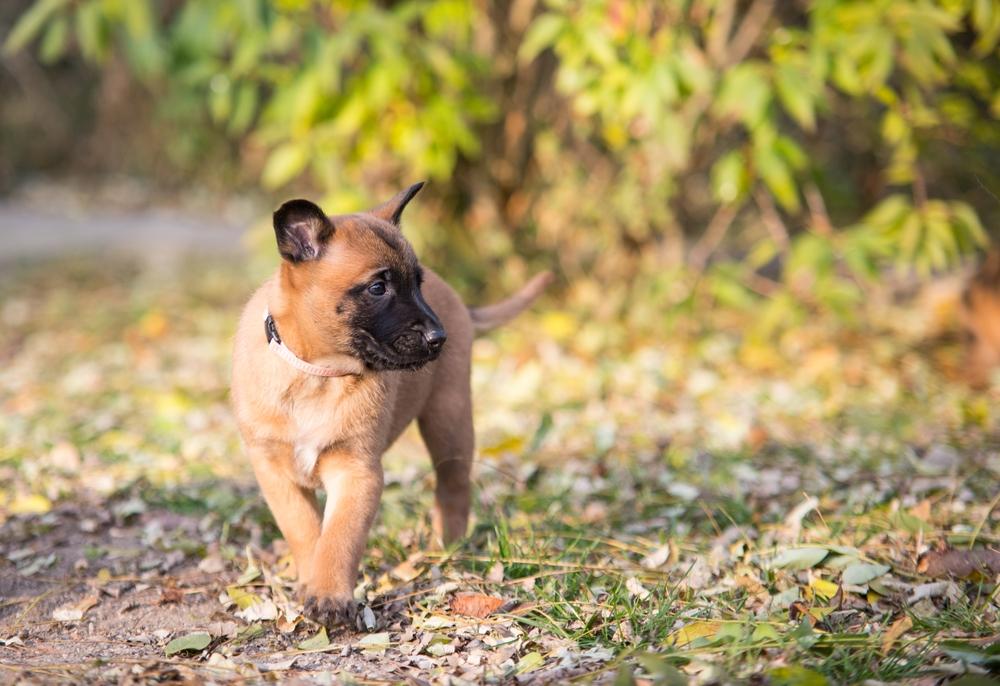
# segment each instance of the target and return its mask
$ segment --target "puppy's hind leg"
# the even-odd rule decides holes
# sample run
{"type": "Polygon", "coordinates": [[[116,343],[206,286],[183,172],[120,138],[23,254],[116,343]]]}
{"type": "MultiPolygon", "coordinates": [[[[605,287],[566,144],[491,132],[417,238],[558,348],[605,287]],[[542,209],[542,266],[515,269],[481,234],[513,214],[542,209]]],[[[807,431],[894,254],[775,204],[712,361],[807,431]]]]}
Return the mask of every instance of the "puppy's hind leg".
{"type": "Polygon", "coordinates": [[[420,433],[431,456],[436,476],[435,503],[432,515],[433,530],[438,544],[448,545],[466,535],[471,501],[471,488],[470,475],[474,450],[474,433],[472,415],[471,390],[467,380],[457,388],[449,388],[445,394],[440,392],[433,394],[418,419],[420,433]]]}

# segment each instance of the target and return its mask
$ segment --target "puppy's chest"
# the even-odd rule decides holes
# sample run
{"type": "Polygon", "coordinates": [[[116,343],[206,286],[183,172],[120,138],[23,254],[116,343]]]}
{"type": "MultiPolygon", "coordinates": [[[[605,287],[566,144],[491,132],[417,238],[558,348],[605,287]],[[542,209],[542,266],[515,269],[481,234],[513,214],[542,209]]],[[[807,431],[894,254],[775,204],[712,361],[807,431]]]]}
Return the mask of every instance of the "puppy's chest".
{"type": "Polygon", "coordinates": [[[305,482],[314,483],[318,460],[324,451],[331,449],[368,452],[377,441],[373,441],[380,425],[384,423],[383,410],[389,405],[386,401],[387,389],[381,384],[360,384],[348,385],[334,382],[322,385],[315,389],[301,390],[292,397],[288,413],[290,440],[294,449],[294,464],[297,475],[305,482]]]}

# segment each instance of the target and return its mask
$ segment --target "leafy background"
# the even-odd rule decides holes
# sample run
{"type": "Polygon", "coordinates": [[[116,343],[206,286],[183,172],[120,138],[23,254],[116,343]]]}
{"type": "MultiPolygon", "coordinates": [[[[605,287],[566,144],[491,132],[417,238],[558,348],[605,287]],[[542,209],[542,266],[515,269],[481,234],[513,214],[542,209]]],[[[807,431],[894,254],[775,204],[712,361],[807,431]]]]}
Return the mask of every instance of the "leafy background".
{"type": "Polygon", "coordinates": [[[188,258],[164,268],[133,257],[112,262],[74,253],[7,266],[2,277],[0,507],[10,582],[0,609],[1,663],[65,678],[94,656],[82,642],[89,617],[112,667],[88,675],[113,681],[138,664],[152,677],[209,663],[228,676],[347,670],[368,679],[594,679],[667,683],[757,678],[779,683],[938,680],[997,668],[997,391],[967,388],[954,316],[960,275],[997,224],[1000,146],[1000,7],[994,0],[571,2],[429,0],[379,3],[293,0],[16,0],[0,7],[3,41],[0,113],[0,188],[15,202],[126,208],[140,224],[159,206],[200,212],[207,233],[236,216],[246,221],[250,257],[188,258]],[[499,297],[544,267],[561,277],[551,296],[510,329],[476,343],[474,379],[480,452],[476,527],[464,548],[439,558],[425,551],[429,469],[409,435],[386,459],[391,481],[358,594],[377,616],[367,635],[321,636],[298,613],[280,542],[247,477],[226,406],[229,335],[241,302],[276,262],[268,208],[288,196],[311,196],[332,214],[368,206],[422,177],[431,182],[408,212],[405,229],[421,256],[473,303],[499,297]],[[471,619],[456,590],[501,600],[485,618],[471,619]]]}

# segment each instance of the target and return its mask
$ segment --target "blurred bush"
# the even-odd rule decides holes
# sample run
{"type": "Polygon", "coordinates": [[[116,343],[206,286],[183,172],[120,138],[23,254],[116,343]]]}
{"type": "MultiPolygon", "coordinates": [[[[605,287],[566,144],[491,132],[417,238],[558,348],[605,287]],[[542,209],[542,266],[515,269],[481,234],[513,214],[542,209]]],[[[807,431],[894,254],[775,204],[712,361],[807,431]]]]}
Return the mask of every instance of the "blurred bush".
{"type": "Polygon", "coordinates": [[[7,56],[31,50],[44,65],[79,59],[126,76],[145,94],[117,105],[166,125],[155,144],[174,165],[200,178],[237,180],[249,170],[274,195],[313,192],[330,212],[355,210],[420,177],[434,182],[408,229],[428,259],[472,287],[490,281],[508,288],[537,264],[554,262],[594,314],[631,318],[637,325],[710,302],[762,308],[758,334],[766,336],[819,308],[849,315],[888,263],[923,274],[952,267],[986,240],[983,224],[997,225],[1000,146],[1000,5],[994,0],[641,1],[637,0],[411,0],[373,3],[344,0],[34,0],[6,34],[7,56]],[[233,142],[218,157],[218,140],[233,142]]]}

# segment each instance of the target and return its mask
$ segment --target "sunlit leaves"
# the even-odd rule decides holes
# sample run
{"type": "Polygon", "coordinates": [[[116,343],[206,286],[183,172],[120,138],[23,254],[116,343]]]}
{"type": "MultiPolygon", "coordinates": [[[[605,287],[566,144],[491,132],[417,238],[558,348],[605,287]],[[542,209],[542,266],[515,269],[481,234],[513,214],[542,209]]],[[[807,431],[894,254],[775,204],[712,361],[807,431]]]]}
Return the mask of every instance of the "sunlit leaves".
{"type": "Polygon", "coordinates": [[[521,44],[519,55],[520,59],[527,61],[533,59],[543,50],[553,45],[567,24],[567,17],[554,13],[547,13],[539,16],[532,23],[521,44]]]}
{"type": "Polygon", "coordinates": [[[896,258],[898,266],[905,267],[912,266],[924,274],[953,266],[963,257],[986,242],[986,235],[974,211],[966,203],[957,202],[927,201],[921,206],[914,206],[903,195],[893,195],[886,199],[864,218],[861,225],[898,248],[896,258]]]}
{"type": "Polygon", "coordinates": [[[772,92],[768,81],[766,68],[761,63],[747,62],[734,67],[724,75],[714,107],[720,116],[738,119],[749,129],[753,129],[764,119],[772,97],[772,92]]]}
{"type": "Polygon", "coordinates": [[[66,5],[69,4],[69,0],[38,0],[21,16],[8,35],[4,43],[4,51],[10,54],[23,49],[38,36],[50,18],[66,5]]]}
{"type": "Polygon", "coordinates": [[[748,190],[749,182],[747,167],[742,155],[736,151],[731,151],[722,157],[713,165],[711,174],[713,194],[718,202],[726,204],[732,203],[744,197],[748,190]]]}
{"type": "MultiPolygon", "coordinates": [[[[171,12],[159,13],[153,0],[35,0],[6,38],[5,51],[35,48],[44,61],[55,61],[75,50],[97,64],[114,55],[155,92],[159,115],[178,124],[166,155],[199,161],[205,139],[240,139],[251,169],[268,191],[307,178],[327,196],[365,200],[373,178],[384,184],[401,176],[449,179],[466,161],[485,170],[486,182],[507,204],[511,187],[518,187],[504,222],[531,229],[520,234],[566,251],[567,225],[588,233],[587,247],[561,254],[563,264],[586,270],[615,244],[646,248],[669,235],[680,247],[664,251],[683,260],[684,245],[722,206],[735,217],[724,229],[725,241],[742,232],[750,249],[755,241],[774,240],[774,222],[760,206],[775,206],[790,245],[818,225],[842,238],[830,245],[839,266],[854,276],[872,277],[888,255],[923,272],[950,267],[982,241],[974,210],[949,201],[964,180],[947,187],[933,182],[948,161],[934,157],[941,147],[988,152],[1000,142],[993,119],[1000,115],[994,52],[1000,36],[1000,11],[994,1],[818,0],[772,12],[754,32],[752,9],[767,3],[653,3],[642,0],[596,0],[582,4],[551,0],[511,10],[500,33],[495,10],[466,0],[432,0],[400,3],[184,0],[171,12]],[[889,193],[905,190],[917,207],[894,227],[866,234],[847,227],[889,193]],[[868,164],[863,180],[854,172],[868,164]]],[[[854,287],[844,275],[830,276],[818,300],[845,306],[854,287]]],[[[491,251],[520,247],[518,238],[493,232],[491,251]]],[[[447,231],[441,242],[471,252],[472,242],[447,231]]],[[[738,299],[739,290],[724,282],[717,290],[738,299]]],[[[775,305],[774,320],[791,320],[784,308],[775,305]]]]}

